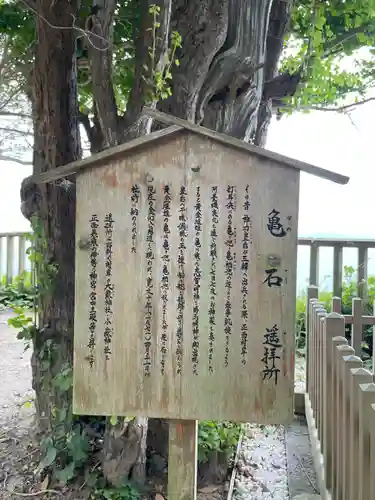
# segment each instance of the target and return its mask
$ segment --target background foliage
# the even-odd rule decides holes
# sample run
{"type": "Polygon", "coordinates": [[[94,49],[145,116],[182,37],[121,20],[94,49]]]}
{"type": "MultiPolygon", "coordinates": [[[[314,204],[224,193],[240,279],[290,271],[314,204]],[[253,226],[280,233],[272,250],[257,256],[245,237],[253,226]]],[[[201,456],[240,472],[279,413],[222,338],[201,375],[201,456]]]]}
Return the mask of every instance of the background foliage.
{"type": "MultiPolygon", "coordinates": [[[[357,297],[357,291],[356,270],[351,266],[344,266],[344,276],[342,290],[342,314],[352,315],[352,299],[357,297]]],[[[305,351],[306,343],[305,332],[306,296],[299,296],[296,302],[296,347],[299,353],[303,355],[305,351]]],[[[373,327],[364,325],[363,330],[362,355],[361,356],[368,366],[371,367],[371,362],[373,343],[373,327]]],[[[374,315],[375,280],[375,276],[369,276],[367,283],[367,292],[366,297],[363,302],[363,315],[374,315]]],[[[319,299],[324,305],[327,311],[330,313],[333,294],[330,292],[324,291],[319,293],[319,299]]],[[[346,337],[350,342],[351,334],[351,325],[346,325],[346,337]]]]}

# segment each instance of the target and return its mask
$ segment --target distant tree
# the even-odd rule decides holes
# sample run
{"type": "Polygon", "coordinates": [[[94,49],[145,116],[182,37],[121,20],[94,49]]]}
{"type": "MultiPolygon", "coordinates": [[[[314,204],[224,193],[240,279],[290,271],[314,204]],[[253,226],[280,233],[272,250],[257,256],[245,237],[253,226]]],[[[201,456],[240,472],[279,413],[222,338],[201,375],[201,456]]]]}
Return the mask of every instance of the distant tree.
{"type": "MultiPolygon", "coordinates": [[[[264,146],[272,113],[280,118],[293,110],[324,109],[338,108],[347,113],[348,98],[352,107],[366,101],[368,90],[374,87],[375,4],[373,0],[332,1],[302,0],[156,0],[151,4],[145,0],[98,0],[94,2],[71,0],[4,0],[0,4],[0,27],[3,61],[1,68],[1,84],[13,105],[12,88],[20,92],[20,103],[8,108],[7,97],[0,106],[0,114],[20,114],[23,104],[31,108],[33,128],[33,171],[38,174],[78,159],[82,153],[80,124],[85,131],[93,153],[149,132],[150,121],[140,115],[145,103],[171,114],[259,145],[264,146]],[[343,67],[347,55],[356,61],[348,70],[343,67]]],[[[72,350],[74,295],[74,238],[75,218],[74,183],[69,189],[56,184],[39,187],[25,181],[22,187],[23,213],[28,217],[39,215],[47,242],[43,248],[44,260],[56,270],[52,292],[40,298],[39,325],[33,336],[33,384],[36,391],[38,416],[42,429],[50,434],[56,426],[55,407],[71,412],[71,390],[61,391],[54,382],[61,372],[72,364],[72,350]],[[46,345],[55,346],[48,367],[42,361],[46,345]]],[[[103,472],[113,484],[130,475],[140,478],[143,473],[144,438],[148,421],[136,419],[130,422],[121,421],[114,426],[107,422],[104,437],[103,472]]],[[[150,442],[155,446],[155,435],[164,436],[161,421],[150,421],[150,442]]],[[[71,418],[65,426],[74,425],[71,418]]]]}

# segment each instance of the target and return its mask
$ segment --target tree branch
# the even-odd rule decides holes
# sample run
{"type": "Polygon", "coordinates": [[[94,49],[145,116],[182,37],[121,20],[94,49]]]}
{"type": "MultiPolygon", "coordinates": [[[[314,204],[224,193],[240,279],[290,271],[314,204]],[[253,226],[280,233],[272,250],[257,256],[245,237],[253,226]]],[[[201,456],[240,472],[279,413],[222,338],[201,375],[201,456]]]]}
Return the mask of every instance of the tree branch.
{"type": "Polygon", "coordinates": [[[31,132],[21,130],[13,128],[4,127],[0,127],[0,131],[4,131],[6,132],[18,134],[26,136],[31,136],[31,138],[34,134],[31,132]]]}
{"type": "Polygon", "coordinates": [[[24,119],[28,119],[32,120],[32,116],[27,114],[14,112],[4,111],[0,109],[0,116],[3,116],[16,117],[24,119]]]}
{"type": "Polygon", "coordinates": [[[364,104],[366,104],[372,101],[375,101],[375,97],[370,97],[357,102],[355,102],[350,104],[337,107],[329,108],[330,107],[313,106],[312,109],[324,111],[342,112],[346,111],[346,112],[350,111],[355,108],[364,104]]]}
{"type": "Polygon", "coordinates": [[[14,162],[24,166],[32,166],[32,163],[28,161],[26,161],[13,157],[6,155],[0,153],[0,161],[14,162]]]}
{"type": "Polygon", "coordinates": [[[118,116],[115,96],[112,79],[112,55],[111,44],[113,33],[113,19],[116,6],[116,0],[97,0],[96,4],[99,8],[98,13],[91,16],[92,27],[88,30],[94,35],[88,35],[89,42],[92,36],[97,37],[95,40],[96,44],[90,43],[88,49],[88,56],[91,63],[91,68],[93,95],[104,140],[103,148],[118,145],[118,116]]]}
{"type": "MultiPolygon", "coordinates": [[[[151,32],[150,27],[150,17],[148,9],[148,1],[142,0],[139,7],[140,13],[140,22],[133,25],[132,34],[135,50],[135,58],[137,61],[135,68],[132,86],[125,113],[120,119],[121,132],[129,138],[140,134],[140,129],[141,123],[139,119],[145,100],[146,86],[144,66],[149,66],[149,58],[148,47],[150,40],[150,36],[151,32]]],[[[144,119],[142,123],[146,123],[144,119]]]]}
{"type": "Polygon", "coordinates": [[[366,31],[372,31],[372,35],[375,31],[374,29],[370,30],[370,25],[361,26],[355,27],[349,30],[344,34],[336,38],[325,45],[325,51],[322,57],[326,58],[335,53],[335,49],[337,49],[341,45],[350,40],[359,34],[366,34],[366,31]]]}
{"type": "Polygon", "coordinates": [[[297,108],[284,104],[280,103],[278,104],[277,108],[293,109],[296,111],[310,110],[319,111],[330,112],[343,113],[347,113],[353,110],[357,107],[368,103],[372,101],[375,101],[375,97],[370,97],[360,101],[345,105],[341,106],[332,107],[318,106],[313,105],[309,106],[310,105],[304,106],[300,106],[297,108]]]}
{"type": "MultiPolygon", "coordinates": [[[[171,83],[172,96],[158,104],[158,109],[182,118],[196,122],[196,117],[199,97],[214,59],[223,47],[227,37],[229,12],[231,0],[204,0],[198,1],[174,0],[172,6],[171,27],[178,27],[178,31],[182,39],[182,47],[176,55],[180,62],[180,66],[173,66],[171,83]]],[[[237,18],[235,7],[233,10],[236,20],[237,18]]]]}

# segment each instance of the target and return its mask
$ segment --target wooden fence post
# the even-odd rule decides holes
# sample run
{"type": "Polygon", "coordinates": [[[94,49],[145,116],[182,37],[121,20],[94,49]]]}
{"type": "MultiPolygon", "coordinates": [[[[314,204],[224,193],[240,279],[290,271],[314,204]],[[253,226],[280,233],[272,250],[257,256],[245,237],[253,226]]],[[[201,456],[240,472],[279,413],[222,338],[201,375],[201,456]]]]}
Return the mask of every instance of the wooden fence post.
{"type": "Polygon", "coordinates": [[[341,439],[342,447],[342,460],[340,463],[341,467],[340,474],[342,486],[342,500],[350,500],[349,493],[349,486],[348,482],[349,474],[348,466],[351,449],[349,445],[349,404],[351,395],[349,388],[349,370],[361,368],[363,364],[360,358],[354,355],[350,355],[341,357],[341,372],[339,375],[342,380],[342,404],[343,402],[341,439]]]}
{"type": "Polygon", "coordinates": [[[337,348],[341,346],[348,347],[348,342],[345,337],[342,336],[344,332],[345,324],[344,319],[342,316],[341,325],[341,335],[333,337],[331,347],[332,371],[332,397],[331,426],[332,432],[330,441],[332,452],[332,473],[331,475],[333,495],[334,499],[337,489],[337,469],[338,465],[337,446],[337,437],[338,431],[337,427],[339,424],[339,418],[340,418],[338,405],[339,393],[339,379],[337,367],[337,359],[338,355],[337,348]]]}
{"type": "Polygon", "coordinates": [[[342,498],[342,490],[343,476],[342,472],[344,469],[342,452],[343,454],[342,434],[342,430],[344,422],[343,413],[344,409],[343,400],[344,402],[343,385],[341,375],[341,365],[343,356],[350,356],[354,354],[354,349],[350,346],[346,342],[345,344],[338,345],[336,348],[335,364],[336,380],[336,397],[337,417],[335,433],[336,447],[336,458],[337,456],[335,471],[335,489],[337,498],[342,498]]]}
{"type": "Polygon", "coordinates": [[[314,384],[315,368],[315,310],[318,308],[322,308],[322,304],[315,299],[310,301],[309,310],[309,352],[308,367],[307,367],[309,374],[309,395],[312,408],[313,406],[313,397],[315,393],[316,389],[314,384]]]}
{"type": "Polygon", "coordinates": [[[349,446],[351,450],[348,466],[349,466],[349,499],[353,499],[357,498],[358,489],[359,467],[359,430],[358,409],[359,403],[358,388],[360,384],[369,384],[372,380],[372,376],[370,372],[362,367],[358,369],[349,370],[349,390],[350,394],[349,411],[349,446]]]}
{"type": "Polygon", "coordinates": [[[314,286],[308,286],[307,293],[306,303],[305,326],[306,335],[305,339],[306,351],[306,392],[310,391],[309,390],[309,379],[310,375],[309,371],[309,366],[310,358],[309,360],[310,352],[311,328],[310,321],[311,317],[310,312],[310,303],[318,300],[318,287],[314,286]]]}
{"type": "Polygon", "coordinates": [[[370,476],[375,473],[371,468],[370,459],[371,461],[371,451],[370,444],[371,428],[375,423],[373,419],[374,414],[370,405],[375,404],[375,386],[374,382],[369,384],[361,384],[358,389],[359,391],[359,404],[358,408],[359,416],[359,468],[360,474],[358,478],[358,500],[370,500],[370,476]]]}
{"type": "Polygon", "coordinates": [[[341,299],[340,297],[333,297],[331,302],[332,312],[339,313],[337,314],[342,314],[342,310],[341,299]]]}
{"type": "Polygon", "coordinates": [[[329,313],[324,321],[325,335],[325,345],[323,357],[324,381],[325,379],[324,390],[323,419],[324,421],[323,432],[325,475],[327,488],[331,488],[333,475],[332,464],[333,442],[332,438],[334,428],[334,423],[332,413],[335,405],[334,400],[334,391],[333,382],[334,378],[333,357],[333,345],[337,345],[332,339],[342,339],[341,335],[343,328],[344,318],[340,315],[336,313],[329,313]]]}
{"type": "Polygon", "coordinates": [[[195,420],[171,420],[169,424],[169,445],[168,468],[168,500],[196,500],[197,496],[197,439],[198,422],[195,420]]]}
{"type": "Polygon", "coordinates": [[[311,328],[312,336],[312,340],[311,361],[312,371],[311,386],[312,390],[311,399],[311,404],[313,409],[314,419],[317,420],[317,403],[319,391],[319,387],[318,385],[319,381],[318,364],[318,334],[319,318],[318,314],[325,314],[326,312],[320,303],[316,302],[312,304],[312,330],[311,328]]]}
{"type": "Polygon", "coordinates": [[[318,312],[317,316],[318,320],[317,329],[317,338],[318,342],[317,347],[317,354],[318,358],[317,369],[317,385],[318,389],[317,400],[317,420],[316,420],[319,439],[322,447],[323,415],[323,399],[324,393],[323,388],[325,384],[323,373],[323,363],[324,341],[324,333],[323,322],[327,314],[325,308],[323,312],[318,312]]]}

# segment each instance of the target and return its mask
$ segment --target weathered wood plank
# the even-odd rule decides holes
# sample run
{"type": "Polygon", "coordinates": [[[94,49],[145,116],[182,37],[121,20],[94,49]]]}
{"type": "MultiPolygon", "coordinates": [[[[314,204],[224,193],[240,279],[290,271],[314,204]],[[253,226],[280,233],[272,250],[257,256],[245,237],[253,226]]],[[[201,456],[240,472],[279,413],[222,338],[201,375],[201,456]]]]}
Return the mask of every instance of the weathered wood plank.
{"type": "Polygon", "coordinates": [[[289,168],[275,168],[271,161],[260,160],[197,135],[178,136],[164,144],[158,143],[146,155],[143,149],[128,159],[82,173],[77,180],[77,235],[74,400],[74,410],[78,413],[106,415],[132,415],[181,419],[217,419],[266,423],[289,422],[293,415],[295,298],[299,172],[289,168]],[[114,285],[111,350],[107,360],[105,354],[106,302],[106,233],[103,224],[108,213],[113,215],[110,285],[114,285]],[[95,349],[89,349],[91,253],[85,242],[92,232],[89,220],[97,216],[95,243],[99,245],[96,267],[95,296],[95,349]],[[168,221],[168,285],[165,318],[163,310],[163,289],[165,237],[164,205],[166,185],[170,187],[171,200],[168,221]],[[182,232],[184,269],[180,279],[180,235],[181,185],[186,187],[187,233],[182,232]],[[132,224],[132,187],[139,185],[140,195],[135,233],[132,224]],[[278,378],[276,386],[274,370],[263,372],[266,362],[272,366],[271,349],[264,346],[271,341],[277,345],[275,362],[278,378]],[[182,346],[178,336],[179,299],[184,305],[182,346]],[[150,218],[148,194],[150,188],[153,193],[153,232],[149,240],[150,218]],[[249,228],[248,255],[244,254],[244,222],[248,214],[249,228]],[[213,229],[213,195],[216,191],[219,213],[213,229]],[[201,228],[197,238],[197,192],[200,196],[201,228]],[[148,279],[153,286],[151,307],[147,304],[146,291],[148,279]],[[236,209],[230,207],[228,192],[236,192],[236,209]],[[151,309],[150,329],[146,331],[145,309],[151,309]],[[96,355],[91,369],[87,359],[93,350],[96,355]],[[148,253],[152,256],[151,269],[148,273],[148,253]],[[145,371],[145,359],[150,365],[150,376],[145,371]],[[282,237],[271,235],[275,231],[284,231],[282,237]],[[231,217],[232,230],[228,232],[229,213],[231,217]],[[227,277],[227,268],[231,269],[231,282],[227,277]],[[213,253],[213,232],[217,246],[213,253]],[[132,252],[132,241],[136,241],[136,251],[132,252]],[[213,259],[215,279],[212,283],[213,259]]]}
{"type": "Polygon", "coordinates": [[[197,421],[191,420],[176,420],[169,423],[169,443],[168,466],[168,499],[179,500],[196,500],[197,496],[197,445],[198,439],[197,432],[198,426],[197,421]]]}

